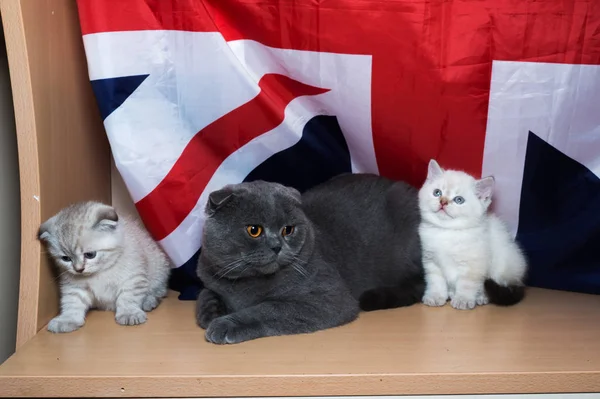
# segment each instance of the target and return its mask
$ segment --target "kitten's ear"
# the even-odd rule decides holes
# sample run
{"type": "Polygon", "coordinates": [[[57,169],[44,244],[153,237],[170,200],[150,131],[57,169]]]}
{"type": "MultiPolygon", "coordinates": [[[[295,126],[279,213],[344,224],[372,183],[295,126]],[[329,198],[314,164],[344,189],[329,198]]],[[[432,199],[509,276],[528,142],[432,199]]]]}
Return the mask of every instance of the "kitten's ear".
{"type": "Polygon", "coordinates": [[[437,162],[436,160],[432,159],[429,162],[428,169],[427,180],[431,180],[441,176],[444,172],[444,171],[437,162]]]}
{"type": "Polygon", "coordinates": [[[48,243],[51,240],[52,236],[50,232],[51,228],[54,223],[56,216],[53,216],[40,225],[37,236],[38,240],[48,243]]]}
{"type": "Polygon", "coordinates": [[[44,222],[40,227],[38,231],[38,236],[37,234],[38,240],[39,240],[43,242],[48,242],[51,236],[49,232],[49,227],[47,223],[48,222],[44,222]]]}
{"type": "Polygon", "coordinates": [[[492,196],[495,182],[494,176],[489,176],[476,181],[475,190],[478,198],[484,201],[490,201],[492,196]]]}
{"type": "Polygon", "coordinates": [[[96,221],[93,227],[95,229],[106,231],[113,230],[116,228],[119,219],[115,209],[109,206],[103,206],[97,211],[96,216],[96,221]]]}
{"type": "Polygon", "coordinates": [[[221,208],[233,198],[234,194],[233,185],[225,185],[222,189],[211,192],[209,196],[205,210],[205,212],[209,217],[212,216],[221,208]]]}

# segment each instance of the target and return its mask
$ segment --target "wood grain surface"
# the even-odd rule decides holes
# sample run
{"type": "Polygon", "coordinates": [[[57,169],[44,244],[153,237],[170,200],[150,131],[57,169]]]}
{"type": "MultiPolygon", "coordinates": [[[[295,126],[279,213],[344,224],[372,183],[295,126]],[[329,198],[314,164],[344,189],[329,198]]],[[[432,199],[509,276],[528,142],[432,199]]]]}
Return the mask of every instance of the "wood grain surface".
{"type": "Polygon", "coordinates": [[[600,392],[600,296],[595,296],[530,288],[526,301],[512,308],[501,308],[490,305],[470,311],[457,311],[450,307],[430,308],[420,305],[399,309],[362,314],[357,321],[345,326],[312,334],[267,338],[229,346],[219,346],[205,342],[202,331],[194,322],[194,303],[178,301],[173,295],[149,316],[147,324],[134,327],[121,327],[116,324],[110,312],[92,312],[84,329],[65,335],[53,335],[43,330],[0,367],[0,396],[37,396],[182,397],[378,395],[431,394],[600,392]]]}
{"type": "Polygon", "coordinates": [[[22,231],[21,274],[17,339],[17,347],[21,346],[58,312],[58,297],[54,275],[36,237],[39,225],[62,208],[76,201],[93,199],[110,203],[110,150],[89,80],[77,11],[76,2],[71,0],[52,0],[36,1],[0,0],[0,10],[5,33],[16,121],[20,174],[22,231]]]}

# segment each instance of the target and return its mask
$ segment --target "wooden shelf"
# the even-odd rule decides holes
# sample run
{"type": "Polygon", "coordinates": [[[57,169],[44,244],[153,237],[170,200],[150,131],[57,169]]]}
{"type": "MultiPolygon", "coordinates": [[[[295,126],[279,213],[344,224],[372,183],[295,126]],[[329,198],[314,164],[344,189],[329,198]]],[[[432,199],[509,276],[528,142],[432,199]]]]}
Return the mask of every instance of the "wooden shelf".
{"type": "Polygon", "coordinates": [[[429,308],[419,305],[402,309],[361,314],[359,320],[346,326],[313,334],[261,339],[231,346],[218,346],[205,342],[202,331],[194,323],[194,303],[178,301],[174,294],[149,316],[147,324],[135,327],[119,327],[109,312],[92,312],[85,327],[74,333],[54,336],[43,329],[0,368],[0,396],[59,397],[109,396],[114,397],[294,396],[507,393],[600,392],[600,297],[530,288],[526,301],[512,308],[482,307],[472,311],[456,311],[449,307],[429,308]]]}

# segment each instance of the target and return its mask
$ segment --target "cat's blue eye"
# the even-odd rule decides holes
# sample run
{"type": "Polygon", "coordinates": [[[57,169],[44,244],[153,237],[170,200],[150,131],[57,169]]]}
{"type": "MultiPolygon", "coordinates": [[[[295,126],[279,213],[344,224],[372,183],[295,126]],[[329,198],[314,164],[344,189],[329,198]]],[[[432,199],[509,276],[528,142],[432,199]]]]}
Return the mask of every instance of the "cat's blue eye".
{"type": "Polygon", "coordinates": [[[84,254],[84,258],[87,259],[94,259],[96,256],[96,251],[93,251],[89,252],[85,252],[84,254]]]}
{"type": "Polygon", "coordinates": [[[453,200],[456,204],[460,205],[464,203],[465,201],[464,197],[458,196],[453,199],[453,200]]]}
{"type": "Polygon", "coordinates": [[[66,262],[70,262],[73,260],[68,256],[62,256],[61,259],[62,261],[66,262]]]}
{"type": "Polygon", "coordinates": [[[433,191],[433,195],[436,197],[440,197],[442,195],[442,191],[440,189],[436,189],[433,191]]]}

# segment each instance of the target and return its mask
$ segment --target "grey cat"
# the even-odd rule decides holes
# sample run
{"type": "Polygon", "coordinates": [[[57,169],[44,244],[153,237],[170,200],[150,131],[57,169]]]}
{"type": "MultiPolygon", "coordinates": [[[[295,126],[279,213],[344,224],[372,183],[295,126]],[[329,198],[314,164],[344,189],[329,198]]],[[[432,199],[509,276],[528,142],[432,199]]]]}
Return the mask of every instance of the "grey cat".
{"type": "Polygon", "coordinates": [[[294,189],[277,184],[260,181],[230,185],[210,194],[206,209],[207,220],[204,228],[202,248],[197,271],[205,286],[197,300],[196,316],[198,325],[206,330],[205,336],[208,341],[218,344],[237,343],[261,337],[312,332],[349,323],[357,317],[360,309],[371,310],[411,305],[420,301],[425,288],[418,228],[420,220],[415,189],[402,182],[396,182],[374,175],[349,174],[339,176],[312,189],[302,195],[294,189]]]}
{"type": "Polygon", "coordinates": [[[59,276],[61,299],[60,314],[51,320],[47,327],[49,331],[57,333],[74,331],[84,325],[87,311],[92,308],[115,311],[116,323],[124,325],[134,325],[143,323],[147,320],[146,312],[155,308],[167,293],[167,282],[171,268],[171,263],[155,241],[150,236],[145,229],[134,220],[127,217],[119,217],[113,207],[97,202],[82,202],[68,206],[42,224],[39,231],[39,239],[46,244],[47,249],[59,271],[59,276]]]}

